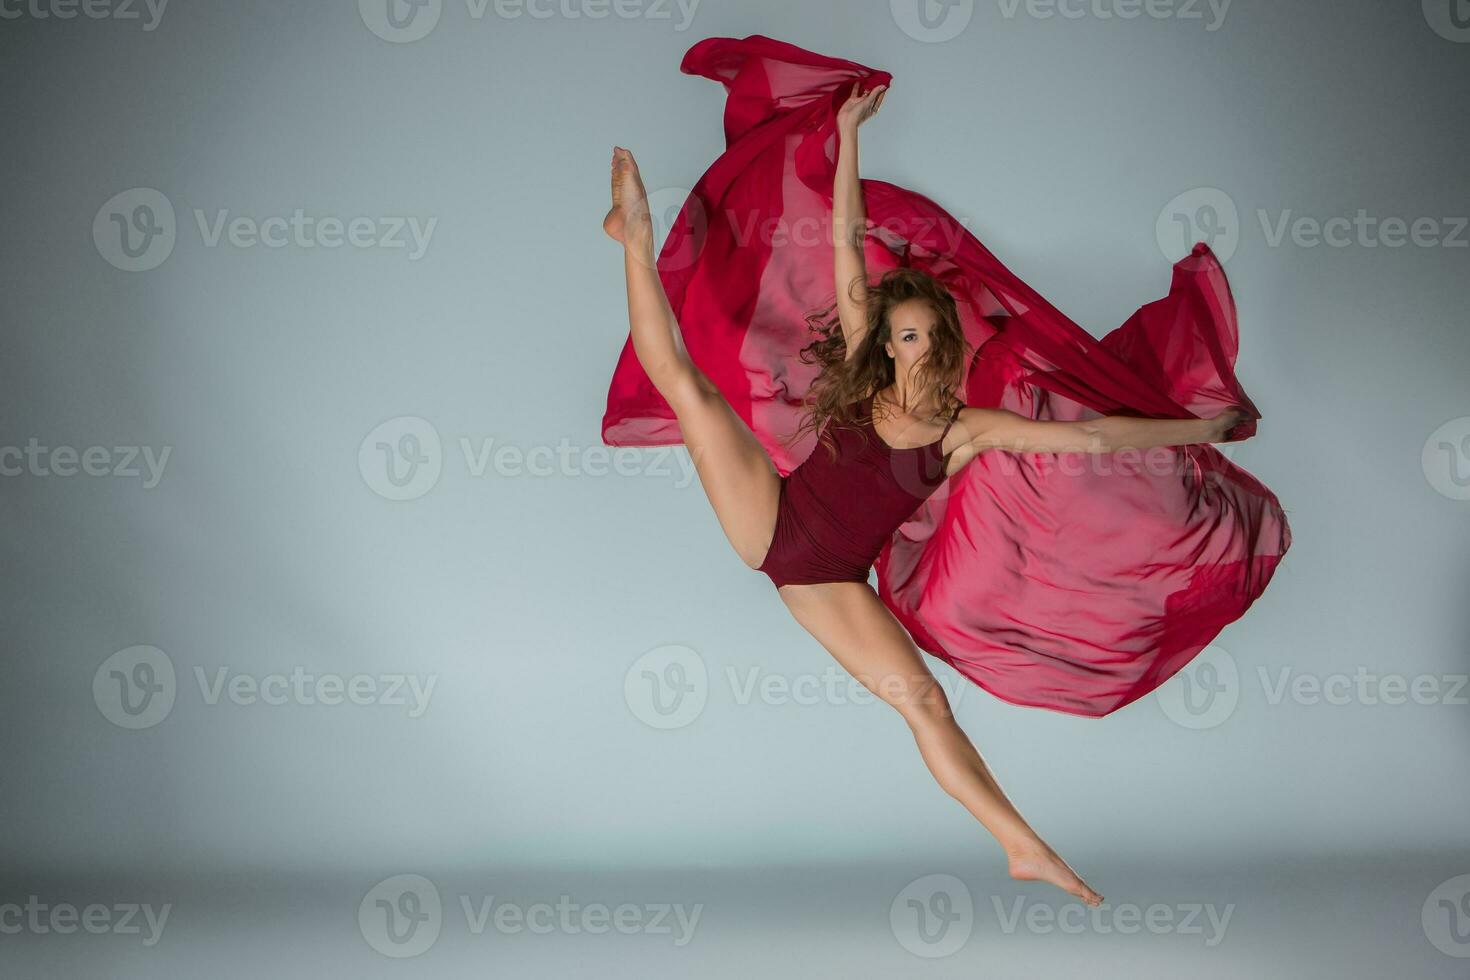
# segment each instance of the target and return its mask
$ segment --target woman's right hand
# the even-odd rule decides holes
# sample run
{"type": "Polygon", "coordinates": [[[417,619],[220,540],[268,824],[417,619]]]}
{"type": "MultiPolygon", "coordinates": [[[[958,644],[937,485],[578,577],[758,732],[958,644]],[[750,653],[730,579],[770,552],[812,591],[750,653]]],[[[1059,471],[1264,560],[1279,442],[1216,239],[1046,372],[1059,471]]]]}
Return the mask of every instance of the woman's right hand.
{"type": "Polygon", "coordinates": [[[877,86],[864,94],[858,94],[862,82],[856,82],[847,100],[840,108],[836,117],[837,126],[841,132],[855,132],[858,126],[874,115],[880,107],[886,94],[886,85],[877,86]]]}

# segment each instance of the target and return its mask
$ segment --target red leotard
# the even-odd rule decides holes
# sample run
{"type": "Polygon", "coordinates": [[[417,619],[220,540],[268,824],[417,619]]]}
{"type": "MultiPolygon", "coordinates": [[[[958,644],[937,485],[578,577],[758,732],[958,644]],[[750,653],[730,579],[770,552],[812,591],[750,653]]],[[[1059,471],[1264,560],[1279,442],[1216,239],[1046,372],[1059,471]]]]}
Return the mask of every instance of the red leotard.
{"type": "Polygon", "coordinates": [[[951,418],[939,440],[913,448],[888,447],[871,423],[872,395],[856,403],[856,426],[828,425],[809,456],[782,480],[773,541],[759,570],[767,574],[775,586],[845,581],[866,582],[873,563],[892,534],[943,483],[950,454],[940,448],[959,411],[951,418]],[[828,444],[835,446],[835,459],[828,444]]]}

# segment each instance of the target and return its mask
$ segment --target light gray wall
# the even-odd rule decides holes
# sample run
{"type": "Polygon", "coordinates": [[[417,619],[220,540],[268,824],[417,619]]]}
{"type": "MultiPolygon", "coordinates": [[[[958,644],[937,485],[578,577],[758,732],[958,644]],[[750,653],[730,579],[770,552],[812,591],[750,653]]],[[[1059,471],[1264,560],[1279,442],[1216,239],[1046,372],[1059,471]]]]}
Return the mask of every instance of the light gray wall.
{"type": "Polygon", "coordinates": [[[1281,670],[1319,680],[1363,670],[1454,687],[1467,668],[1470,513],[1438,443],[1458,444],[1460,473],[1470,471],[1470,419],[1464,96],[1470,44],[1439,35],[1416,3],[1242,0],[1201,17],[1044,17],[1046,8],[981,3],[955,38],[923,42],[884,3],[736,2],[623,7],[652,16],[515,18],[445,0],[436,29],[411,44],[381,40],[353,4],[168,4],[154,30],[137,20],[21,17],[0,23],[4,209],[0,304],[0,445],[105,448],[168,449],[162,477],[57,475],[29,463],[0,480],[5,566],[0,859],[9,867],[185,869],[727,864],[980,853],[984,833],[932,783],[896,713],[831,695],[808,705],[742,695],[728,675],[820,680],[830,661],[728,547],[682,453],[631,453],[625,474],[589,475],[610,373],[627,331],[620,255],[600,233],[612,144],[634,148],[651,189],[689,188],[722,148],[720,86],[677,73],[684,50],[704,36],[762,33],[894,72],[892,95],[864,138],[864,172],[931,195],[1071,317],[1100,334],[1167,289],[1170,259],[1155,227],[1223,196],[1239,213],[1222,240],[1243,328],[1240,374],[1266,419],[1234,456],[1286,503],[1296,545],[1262,601],[1217,641],[1240,678],[1203,717],[1151,697],[1102,722],[1003,705],[946,670],[964,723],[1025,812],[1068,855],[1149,853],[1165,861],[1247,854],[1465,848],[1467,706],[1460,704],[1272,701],[1281,670]],[[208,703],[195,670],[263,677],[300,668],[315,675],[408,675],[436,685],[421,717],[401,705],[208,703]],[[427,248],[209,246],[194,214],[263,219],[300,209],[314,218],[434,221],[427,248]],[[177,674],[172,710],[150,727],[126,730],[103,713],[114,688],[107,658],[139,645],[160,649],[177,674]],[[1435,220],[1434,245],[1272,243],[1260,219],[1356,217],[1435,220]],[[665,731],[641,699],[645,653],[687,646],[707,671],[702,712],[665,731]],[[173,251],[150,271],[124,272],[109,214],[133,215],[139,187],[160,191],[177,215],[173,251]],[[441,441],[437,483],[398,501],[376,446],[420,434],[401,418],[423,418],[441,441]],[[545,476],[471,469],[460,441],[566,451],[545,476]]]}

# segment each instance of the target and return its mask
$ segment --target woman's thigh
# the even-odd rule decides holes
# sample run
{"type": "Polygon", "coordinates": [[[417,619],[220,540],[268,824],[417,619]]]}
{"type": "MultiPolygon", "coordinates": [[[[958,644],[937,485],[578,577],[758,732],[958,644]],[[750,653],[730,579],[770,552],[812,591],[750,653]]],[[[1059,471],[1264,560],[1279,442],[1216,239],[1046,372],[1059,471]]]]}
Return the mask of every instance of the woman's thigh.
{"type": "Polygon", "coordinates": [[[868,584],[852,582],[781,586],[781,598],[798,622],[855,678],[913,722],[951,714],[946,696],[912,639],[868,584]]]}
{"type": "Polygon", "coordinates": [[[749,568],[757,568],[762,563],[774,534],[780,491],[780,477],[776,467],[754,434],[717,388],[699,369],[691,367],[689,374],[674,385],[666,397],[676,414],[683,439],[705,492],[728,540],[749,568]]]}

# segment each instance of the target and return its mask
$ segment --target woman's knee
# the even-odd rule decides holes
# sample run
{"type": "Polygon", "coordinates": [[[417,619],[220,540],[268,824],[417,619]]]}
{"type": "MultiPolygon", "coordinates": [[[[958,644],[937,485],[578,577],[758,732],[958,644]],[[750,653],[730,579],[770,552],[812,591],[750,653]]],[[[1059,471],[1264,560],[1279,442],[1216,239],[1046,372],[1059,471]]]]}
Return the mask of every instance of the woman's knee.
{"type": "Polygon", "coordinates": [[[954,725],[954,715],[948,698],[938,680],[930,674],[914,683],[906,686],[899,695],[888,701],[914,730],[931,729],[954,725]]]}

